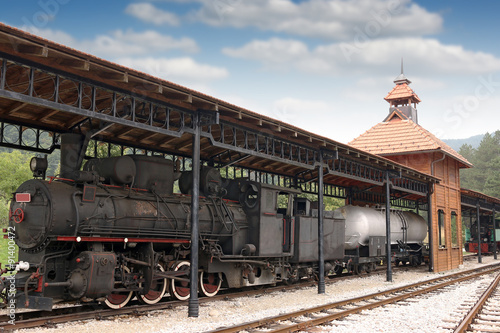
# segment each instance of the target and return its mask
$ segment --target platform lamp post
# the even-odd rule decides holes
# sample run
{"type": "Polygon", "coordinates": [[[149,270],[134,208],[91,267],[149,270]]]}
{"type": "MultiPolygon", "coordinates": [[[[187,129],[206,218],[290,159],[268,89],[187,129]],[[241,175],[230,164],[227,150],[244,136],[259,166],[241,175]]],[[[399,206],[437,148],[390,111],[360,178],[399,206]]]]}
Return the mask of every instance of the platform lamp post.
{"type": "Polygon", "coordinates": [[[199,303],[197,285],[198,287],[198,269],[199,263],[198,259],[199,245],[199,194],[200,172],[200,148],[201,128],[200,124],[199,113],[195,113],[193,116],[193,139],[192,162],[192,178],[191,215],[191,252],[190,275],[190,297],[188,303],[188,317],[198,317],[199,313],[199,303]]]}

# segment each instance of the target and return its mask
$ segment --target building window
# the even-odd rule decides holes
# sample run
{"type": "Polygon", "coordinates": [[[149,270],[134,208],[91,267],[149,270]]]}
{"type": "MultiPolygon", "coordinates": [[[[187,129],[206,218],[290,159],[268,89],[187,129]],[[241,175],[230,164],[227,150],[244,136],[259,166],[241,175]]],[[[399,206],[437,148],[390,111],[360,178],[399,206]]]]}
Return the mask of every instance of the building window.
{"type": "Polygon", "coordinates": [[[444,211],[442,210],[438,210],[438,230],[439,234],[438,236],[439,242],[439,246],[440,248],[444,248],[446,245],[445,234],[444,219],[445,221],[444,211]]]}
{"type": "Polygon", "coordinates": [[[456,212],[452,212],[451,215],[451,239],[452,247],[457,247],[459,246],[458,241],[459,241],[458,237],[458,233],[457,216],[456,212]]]}

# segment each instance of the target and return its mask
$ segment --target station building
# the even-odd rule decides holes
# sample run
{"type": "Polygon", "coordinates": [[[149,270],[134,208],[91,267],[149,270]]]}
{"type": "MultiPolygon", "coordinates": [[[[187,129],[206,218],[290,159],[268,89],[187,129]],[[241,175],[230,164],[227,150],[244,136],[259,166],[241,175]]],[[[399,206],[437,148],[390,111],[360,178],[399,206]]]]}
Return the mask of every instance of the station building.
{"type": "Polygon", "coordinates": [[[384,99],[390,104],[389,113],[383,120],[349,143],[353,147],[387,158],[403,165],[411,167],[422,172],[439,178],[440,182],[435,184],[431,193],[432,231],[434,263],[434,270],[438,272],[457,268],[463,261],[461,204],[460,169],[473,167],[470,162],[437,137],[418,124],[418,118],[417,105],[421,100],[410,87],[411,81],[402,73],[393,81],[396,85],[387,95],[384,99]]]}

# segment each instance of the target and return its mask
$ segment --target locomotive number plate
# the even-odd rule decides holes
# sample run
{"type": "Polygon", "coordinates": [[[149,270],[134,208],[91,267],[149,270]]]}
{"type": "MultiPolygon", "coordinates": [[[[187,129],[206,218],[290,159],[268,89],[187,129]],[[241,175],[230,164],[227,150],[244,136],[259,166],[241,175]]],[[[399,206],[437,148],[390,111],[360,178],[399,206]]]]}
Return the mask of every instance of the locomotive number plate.
{"type": "Polygon", "coordinates": [[[15,195],[15,199],[17,203],[28,202],[32,201],[31,200],[31,194],[29,193],[16,193],[15,195]]]}

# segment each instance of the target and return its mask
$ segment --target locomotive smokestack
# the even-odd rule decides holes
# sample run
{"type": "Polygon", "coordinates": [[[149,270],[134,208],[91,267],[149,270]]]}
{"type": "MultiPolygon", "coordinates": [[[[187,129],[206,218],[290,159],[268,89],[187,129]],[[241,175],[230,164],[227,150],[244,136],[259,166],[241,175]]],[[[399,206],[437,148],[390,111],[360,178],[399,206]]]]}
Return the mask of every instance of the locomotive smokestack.
{"type": "Polygon", "coordinates": [[[79,134],[69,133],[61,134],[61,146],[60,169],[60,177],[65,178],[74,179],[74,171],[79,171],[83,160],[84,148],[86,140],[85,141],[85,136],[79,134]]]}

